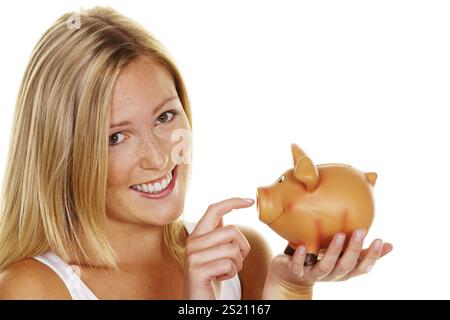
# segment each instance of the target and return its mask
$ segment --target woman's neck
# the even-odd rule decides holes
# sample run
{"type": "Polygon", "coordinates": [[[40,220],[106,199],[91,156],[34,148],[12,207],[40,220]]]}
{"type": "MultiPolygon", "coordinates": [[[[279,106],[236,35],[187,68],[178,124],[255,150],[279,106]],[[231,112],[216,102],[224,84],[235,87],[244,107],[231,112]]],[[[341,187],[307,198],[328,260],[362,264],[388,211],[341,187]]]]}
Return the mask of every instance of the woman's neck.
{"type": "Polygon", "coordinates": [[[152,226],[140,224],[133,224],[108,218],[107,223],[107,236],[109,241],[117,256],[118,264],[120,268],[146,268],[153,267],[162,263],[167,263],[168,259],[171,259],[170,254],[164,242],[164,226],[152,226]]]}

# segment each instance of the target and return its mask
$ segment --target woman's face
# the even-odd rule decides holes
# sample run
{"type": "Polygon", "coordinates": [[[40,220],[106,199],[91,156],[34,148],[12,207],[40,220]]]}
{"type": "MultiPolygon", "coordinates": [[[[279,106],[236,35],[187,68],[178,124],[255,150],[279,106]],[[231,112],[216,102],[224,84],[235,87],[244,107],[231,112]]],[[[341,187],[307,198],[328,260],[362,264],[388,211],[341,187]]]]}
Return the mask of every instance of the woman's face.
{"type": "Polygon", "coordinates": [[[108,176],[106,199],[106,209],[109,217],[123,222],[162,226],[175,220],[183,211],[189,171],[190,157],[190,135],[190,128],[188,120],[178,96],[170,73],[147,57],[139,57],[122,69],[118,76],[113,90],[109,139],[108,176]]]}

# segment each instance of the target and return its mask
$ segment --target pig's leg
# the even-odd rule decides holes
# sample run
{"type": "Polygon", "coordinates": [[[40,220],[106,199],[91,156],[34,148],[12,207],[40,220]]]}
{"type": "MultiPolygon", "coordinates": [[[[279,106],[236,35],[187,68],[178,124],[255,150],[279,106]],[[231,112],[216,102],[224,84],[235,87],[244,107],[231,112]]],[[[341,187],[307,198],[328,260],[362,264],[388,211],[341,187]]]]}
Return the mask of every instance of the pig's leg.
{"type": "Polygon", "coordinates": [[[284,254],[289,255],[293,255],[296,249],[294,248],[298,247],[294,244],[290,242],[289,242],[284,251],[284,254]]]}
{"type": "Polygon", "coordinates": [[[307,246],[307,251],[304,264],[306,266],[314,265],[316,264],[318,259],[319,247],[316,246],[308,248],[307,246]]]}
{"type": "MultiPolygon", "coordinates": [[[[304,264],[306,266],[314,265],[317,263],[318,257],[318,251],[320,250],[314,249],[308,249],[307,247],[307,251],[304,264]],[[316,253],[311,253],[311,252],[315,252],[316,253]]],[[[296,249],[293,249],[297,246],[296,245],[292,243],[288,243],[284,251],[284,254],[292,256],[295,252],[296,249]]]]}
{"type": "MultiPolygon", "coordinates": [[[[323,240],[323,229],[321,220],[317,218],[308,219],[304,218],[302,225],[308,230],[308,236],[305,240],[306,245],[306,255],[304,265],[307,266],[314,265],[317,263],[319,251],[323,240]]],[[[287,246],[284,251],[284,254],[293,255],[298,245],[293,243],[289,242],[287,246]]]]}

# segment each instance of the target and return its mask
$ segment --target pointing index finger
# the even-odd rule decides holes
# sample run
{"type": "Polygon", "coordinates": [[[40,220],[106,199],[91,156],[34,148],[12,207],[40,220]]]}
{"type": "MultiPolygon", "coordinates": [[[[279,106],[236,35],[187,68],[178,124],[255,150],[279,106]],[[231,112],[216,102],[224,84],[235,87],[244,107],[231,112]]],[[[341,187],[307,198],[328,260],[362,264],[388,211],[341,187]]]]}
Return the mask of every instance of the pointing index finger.
{"type": "Polygon", "coordinates": [[[202,235],[215,229],[225,214],[233,210],[233,209],[244,208],[251,206],[255,201],[251,199],[246,199],[235,197],[218,202],[209,206],[207,210],[197,224],[195,228],[191,234],[194,238],[202,235]]]}

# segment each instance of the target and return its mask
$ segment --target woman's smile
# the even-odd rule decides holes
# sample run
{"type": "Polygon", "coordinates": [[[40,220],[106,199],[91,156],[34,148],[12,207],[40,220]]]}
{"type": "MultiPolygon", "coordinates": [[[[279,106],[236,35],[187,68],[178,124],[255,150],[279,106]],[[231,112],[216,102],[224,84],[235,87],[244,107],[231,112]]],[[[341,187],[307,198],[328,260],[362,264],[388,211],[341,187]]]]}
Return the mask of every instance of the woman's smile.
{"type": "Polygon", "coordinates": [[[175,186],[177,175],[177,170],[178,166],[175,166],[174,169],[167,174],[162,178],[155,180],[152,184],[152,182],[144,184],[130,186],[130,190],[145,198],[152,199],[159,199],[167,197],[171,193],[175,186]]]}

